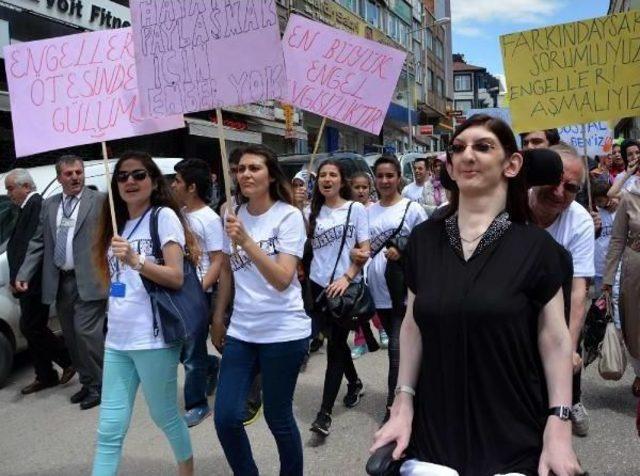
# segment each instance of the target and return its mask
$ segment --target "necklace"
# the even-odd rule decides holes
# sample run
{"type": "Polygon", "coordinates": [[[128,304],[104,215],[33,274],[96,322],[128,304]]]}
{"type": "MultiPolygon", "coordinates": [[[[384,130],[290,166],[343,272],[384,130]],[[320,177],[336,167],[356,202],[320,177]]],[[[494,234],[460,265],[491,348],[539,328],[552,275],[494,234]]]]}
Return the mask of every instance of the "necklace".
{"type": "Polygon", "coordinates": [[[460,233],[460,238],[463,242],[471,244],[475,242],[482,237],[483,237],[486,232],[486,230],[480,234],[473,239],[471,240],[465,239],[460,233]]]}

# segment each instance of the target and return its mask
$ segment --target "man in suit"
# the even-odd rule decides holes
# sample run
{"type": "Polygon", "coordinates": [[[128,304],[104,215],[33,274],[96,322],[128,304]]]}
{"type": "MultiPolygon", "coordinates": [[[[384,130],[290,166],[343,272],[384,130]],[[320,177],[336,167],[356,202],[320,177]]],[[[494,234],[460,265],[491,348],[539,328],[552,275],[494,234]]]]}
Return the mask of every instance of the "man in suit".
{"type": "Polygon", "coordinates": [[[14,294],[19,300],[21,312],[19,325],[22,333],[26,339],[35,370],[35,380],[20,391],[25,395],[37,392],[47,388],[66,383],[76,374],[71,364],[71,359],[62,339],[55,336],[48,326],[49,306],[41,302],[41,267],[37,269],[33,277],[29,282],[28,292],[17,293],[15,289],[16,275],[25,258],[27,247],[37,228],[43,199],[36,191],[35,183],[26,169],[13,169],[5,178],[5,185],[9,198],[19,209],[18,218],[7,246],[7,253],[10,277],[10,285],[14,294]],[[62,378],[53,367],[53,361],[63,369],[62,378]]]}
{"type": "Polygon", "coordinates": [[[104,324],[107,294],[94,270],[91,253],[93,245],[93,235],[98,225],[97,221],[105,195],[84,186],[84,166],[80,157],[67,155],[60,158],[56,164],[57,181],[62,185],[62,192],[51,197],[44,201],[37,230],[30,242],[24,262],[17,274],[15,288],[23,293],[29,289],[29,282],[42,265],[42,302],[46,304],[56,303],[56,309],[73,364],[80,376],[81,390],[71,397],[71,403],[80,403],[81,409],[88,409],[100,404],[100,398],[104,341],[104,324]]]}

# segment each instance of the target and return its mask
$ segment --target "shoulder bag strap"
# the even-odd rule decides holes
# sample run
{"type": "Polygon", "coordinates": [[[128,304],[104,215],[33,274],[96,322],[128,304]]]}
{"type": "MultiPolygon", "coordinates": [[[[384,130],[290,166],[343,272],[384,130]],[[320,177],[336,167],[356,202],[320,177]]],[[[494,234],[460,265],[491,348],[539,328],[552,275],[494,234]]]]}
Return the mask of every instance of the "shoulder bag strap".
{"type": "Polygon", "coordinates": [[[334,266],[330,280],[330,283],[334,281],[335,273],[340,260],[341,255],[345,245],[346,239],[349,223],[352,207],[354,202],[352,201],[349,206],[347,215],[346,222],[339,250],[335,265],[334,266]]]}
{"type": "Polygon", "coordinates": [[[150,236],[152,243],[152,253],[158,264],[163,264],[164,261],[163,258],[158,229],[158,218],[160,211],[163,207],[154,207],[151,213],[150,218],[149,226],[150,236]]]}
{"type": "MultiPolygon", "coordinates": [[[[403,227],[406,217],[409,208],[412,202],[409,200],[406,206],[400,223],[398,226],[390,236],[388,239],[389,240],[396,237],[401,231],[403,227]]],[[[376,252],[371,255],[371,259],[372,259],[382,250],[383,246],[381,246],[376,252]]]]}

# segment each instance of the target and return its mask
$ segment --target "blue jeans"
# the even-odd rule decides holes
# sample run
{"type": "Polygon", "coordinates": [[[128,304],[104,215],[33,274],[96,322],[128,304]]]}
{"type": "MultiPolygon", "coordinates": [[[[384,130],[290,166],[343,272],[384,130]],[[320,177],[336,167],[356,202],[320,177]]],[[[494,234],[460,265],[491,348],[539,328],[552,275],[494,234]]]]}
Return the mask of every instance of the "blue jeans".
{"type": "Polygon", "coordinates": [[[97,434],[97,445],[93,468],[93,476],[107,476],[116,475],[120,461],[123,441],[127,432],[136,395],[140,383],[153,421],[165,434],[172,448],[177,463],[187,460],[193,455],[187,426],[180,414],[177,403],[177,368],[180,352],[179,345],[170,348],[129,351],[122,351],[105,348],[104,359],[102,397],[97,434]]]}
{"type": "Polygon", "coordinates": [[[268,344],[259,344],[249,343],[227,336],[222,358],[214,414],[215,427],[229,465],[236,475],[249,476],[259,475],[258,469],[253,458],[250,444],[243,424],[247,396],[254,377],[259,371],[262,376],[262,382],[264,417],[276,441],[280,460],[280,476],[303,476],[303,455],[301,438],[293,413],[293,396],[301,364],[308,347],[308,338],[293,341],[268,344]]]}

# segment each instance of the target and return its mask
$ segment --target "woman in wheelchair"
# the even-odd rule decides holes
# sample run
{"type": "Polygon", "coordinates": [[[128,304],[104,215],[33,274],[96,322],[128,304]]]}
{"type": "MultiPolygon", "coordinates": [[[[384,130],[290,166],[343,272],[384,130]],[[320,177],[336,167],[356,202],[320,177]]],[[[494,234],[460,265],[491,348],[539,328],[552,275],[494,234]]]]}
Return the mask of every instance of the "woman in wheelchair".
{"type": "Polygon", "coordinates": [[[571,405],[572,347],[564,317],[561,285],[568,272],[561,257],[562,249],[547,232],[532,225],[520,156],[513,133],[503,121],[484,115],[473,116],[457,129],[445,164],[456,185],[447,216],[415,227],[407,247],[406,281],[409,289],[407,309],[401,330],[399,378],[389,421],[376,433],[372,451],[394,442],[393,460],[403,459],[400,475],[439,476],[522,476],[574,476],[581,472],[571,441],[570,409],[571,405]]]}

